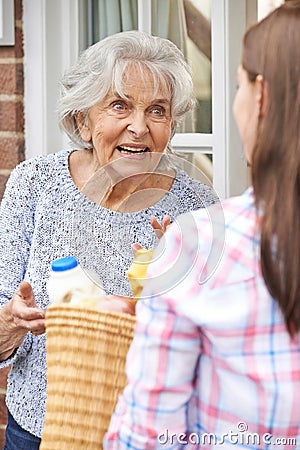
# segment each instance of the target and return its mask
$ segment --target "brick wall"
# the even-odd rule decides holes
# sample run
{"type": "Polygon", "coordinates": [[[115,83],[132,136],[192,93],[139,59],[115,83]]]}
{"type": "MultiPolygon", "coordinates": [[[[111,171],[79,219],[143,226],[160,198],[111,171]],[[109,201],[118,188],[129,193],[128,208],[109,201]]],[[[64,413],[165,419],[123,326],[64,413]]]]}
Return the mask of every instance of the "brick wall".
{"type": "MultiPolygon", "coordinates": [[[[15,165],[25,159],[23,100],[24,89],[23,78],[23,45],[22,22],[22,0],[14,0],[15,8],[15,46],[0,46],[0,201],[3,194],[8,176],[15,165]]],[[[0,448],[3,448],[7,416],[5,402],[6,383],[8,370],[0,370],[0,448]]]]}
{"type": "Polygon", "coordinates": [[[23,97],[24,92],[23,73],[23,45],[22,22],[22,0],[14,0],[15,6],[15,46],[0,46],[0,198],[2,198],[8,176],[17,163],[25,159],[24,132],[23,97]]]}
{"type": "Polygon", "coordinates": [[[4,369],[0,371],[0,448],[2,449],[4,444],[5,432],[6,425],[7,419],[7,412],[5,404],[5,398],[7,374],[9,369],[4,369]]]}

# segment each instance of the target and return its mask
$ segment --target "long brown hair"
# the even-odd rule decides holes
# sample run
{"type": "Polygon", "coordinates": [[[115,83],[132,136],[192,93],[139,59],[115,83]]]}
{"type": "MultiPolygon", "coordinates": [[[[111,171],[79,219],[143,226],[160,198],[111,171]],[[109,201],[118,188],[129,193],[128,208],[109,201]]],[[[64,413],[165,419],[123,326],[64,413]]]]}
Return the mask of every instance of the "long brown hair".
{"type": "Polygon", "coordinates": [[[252,179],[257,209],[260,219],[261,245],[260,245],[262,273],[269,292],[277,301],[283,313],[288,330],[291,336],[300,330],[300,0],[291,0],[275,10],[263,20],[249,29],[244,37],[242,65],[249,75],[249,79],[254,81],[260,73],[267,87],[268,96],[266,113],[261,118],[258,126],[256,143],[252,154],[252,179]]]}

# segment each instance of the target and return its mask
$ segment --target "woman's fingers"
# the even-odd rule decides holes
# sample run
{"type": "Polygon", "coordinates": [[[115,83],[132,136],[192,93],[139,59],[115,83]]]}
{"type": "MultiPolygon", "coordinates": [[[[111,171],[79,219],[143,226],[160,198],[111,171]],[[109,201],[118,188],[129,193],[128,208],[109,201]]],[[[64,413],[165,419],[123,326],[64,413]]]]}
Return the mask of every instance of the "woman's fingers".
{"type": "Polygon", "coordinates": [[[16,303],[20,303],[28,307],[36,307],[36,305],[33,291],[31,285],[27,282],[24,281],[20,283],[20,285],[13,298],[15,302],[16,303]]]}
{"type": "Polygon", "coordinates": [[[164,215],[162,226],[163,224],[163,230],[164,232],[168,229],[167,228],[170,224],[171,223],[170,216],[166,215],[165,217],[164,215]]]}
{"type": "Polygon", "coordinates": [[[11,302],[11,315],[16,326],[24,328],[30,331],[35,330],[36,333],[41,334],[45,331],[45,312],[40,308],[36,306],[36,304],[32,288],[30,284],[26,282],[22,282],[17,290],[14,295],[11,302]]]}
{"type": "Polygon", "coordinates": [[[135,255],[137,251],[142,249],[142,246],[136,243],[135,243],[131,245],[132,251],[134,255],[135,255]]]}
{"type": "Polygon", "coordinates": [[[165,215],[163,219],[162,224],[159,223],[157,219],[153,216],[151,216],[150,221],[151,225],[153,228],[158,239],[161,239],[167,228],[170,224],[170,216],[166,215],[165,215]]]}
{"type": "Polygon", "coordinates": [[[32,323],[29,329],[29,330],[33,335],[37,336],[45,333],[45,322],[41,323],[37,322],[38,323],[32,323]]]}
{"type": "Polygon", "coordinates": [[[157,220],[154,216],[151,216],[150,221],[152,227],[155,233],[157,238],[160,239],[163,235],[163,228],[162,226],[157,220]]]}

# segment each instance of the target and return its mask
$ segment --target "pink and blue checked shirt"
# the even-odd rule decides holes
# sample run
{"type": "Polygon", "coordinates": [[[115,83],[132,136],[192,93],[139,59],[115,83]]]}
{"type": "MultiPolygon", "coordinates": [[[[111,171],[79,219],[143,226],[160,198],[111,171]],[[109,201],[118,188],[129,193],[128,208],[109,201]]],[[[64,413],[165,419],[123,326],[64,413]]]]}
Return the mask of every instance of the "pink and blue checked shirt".
{"type": "Polygon", "coordinates": [[[155,253],[153,263],[149,266],[147,283],[137,307],[137,322],[135,336],[127,358],[128,384],[119,400],[105,440],[105,449],[176,449],[180,448],[225,449],[243,448],[250,449],[300,449],[300,335],[292,341],[287,332],[283,318],[276,302],[270,297],[261,275],[259,261],[259,237],[252,188],[240,196],[227,200],[221,205],[183,215],[169,228],[155,253]]]}

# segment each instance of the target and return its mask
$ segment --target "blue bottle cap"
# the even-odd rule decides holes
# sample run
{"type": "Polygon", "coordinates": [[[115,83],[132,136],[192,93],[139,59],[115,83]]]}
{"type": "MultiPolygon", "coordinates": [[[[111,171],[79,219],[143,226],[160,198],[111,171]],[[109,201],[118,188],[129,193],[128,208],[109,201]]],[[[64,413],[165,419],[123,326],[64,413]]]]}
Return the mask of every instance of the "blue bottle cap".
{"type": "Polygon", "coordinates": [[[57,259],[52,262],[51,267],[52,271],[57,272],[61,272],[77,267],[78,263],[77,259],[76,258],[72,256],[67,256],[69,257],[65,257],[57,259]]]}

